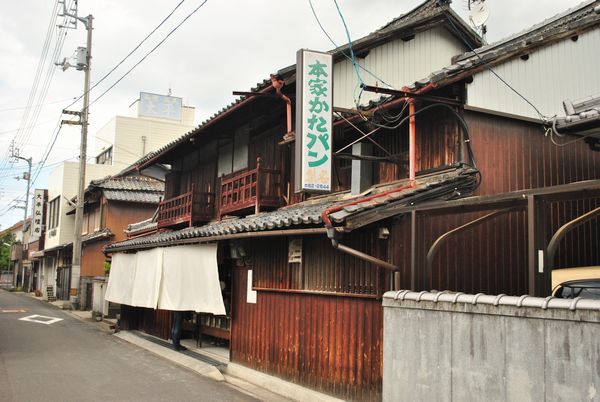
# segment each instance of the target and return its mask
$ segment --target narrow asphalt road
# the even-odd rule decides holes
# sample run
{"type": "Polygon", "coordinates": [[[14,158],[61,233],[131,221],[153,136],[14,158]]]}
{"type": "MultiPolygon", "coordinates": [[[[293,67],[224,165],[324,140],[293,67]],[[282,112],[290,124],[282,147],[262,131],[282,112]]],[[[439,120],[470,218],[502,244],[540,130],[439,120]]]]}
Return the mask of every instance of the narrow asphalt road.
{"type": "Polygon", "coordinates": [[[95,325],[81,321],[53,306],[21,294],[15,294],[0,289],[0,401],[210,401],[245,401],[256,400],[224,383],[212,381],[125,342],[102,331],[95,325]],[[29,321],[20,319],[30,317],[29,321]]]}

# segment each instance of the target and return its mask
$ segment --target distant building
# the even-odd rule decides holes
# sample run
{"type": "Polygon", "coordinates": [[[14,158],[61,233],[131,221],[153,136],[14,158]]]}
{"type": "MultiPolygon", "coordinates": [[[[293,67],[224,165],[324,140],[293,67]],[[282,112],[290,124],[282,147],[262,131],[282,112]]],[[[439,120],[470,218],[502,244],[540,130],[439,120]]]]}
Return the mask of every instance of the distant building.
{"type": "Polygon", "coordinates": [[[182,98],[152,94],[141,92],[139,97],[130,107],[131,116],[115,116],[95,134],[96,146],[96,164],[114,165],[120,169],[128,167],[145,155],[156,150],[177,138],[182,134],[194,128],[195,108],[182,105],[182,98]]]}
{"type": "MultiPolygon", "coordinates": [[[[190,130],[194,123],[194,107],[184,106],[181,98],[151,94],[142,92],[139,98],[130,106],[131,116],[115,116],[95,135],[96,141],[95,163],[88,163],[86,167],[86,187],[92,182],[118,174],[127,175],[137,175],[136,171],[130,169],[131,165],[147,153],[154,151],[174,140],[190,130]]],[[[66,214],[74,208],[74,198],[77,194],[78,162],[66,162],[55,169],[49,177],[45,243],[44,253],[38,252],[37,256],[43,255],[43,271],[41,285],[45,297],[48,297],[48,292],[62,300],[68,300],[71,283],[72,244],[74,239],[75,221],[75,214],[66,214]]],[[[153,172],[145,172],[144,174],[164,176],[164,170],[154,168],[153,172]]],[[[141,215],[133,220],[142,219],[141,215]]]]}

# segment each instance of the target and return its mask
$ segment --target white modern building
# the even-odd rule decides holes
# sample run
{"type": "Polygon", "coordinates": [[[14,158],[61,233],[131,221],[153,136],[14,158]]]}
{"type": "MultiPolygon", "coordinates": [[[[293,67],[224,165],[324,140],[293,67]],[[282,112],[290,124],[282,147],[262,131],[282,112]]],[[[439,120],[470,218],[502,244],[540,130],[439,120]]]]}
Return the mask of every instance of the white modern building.
{"type": "MultiPolygon", "coordinates": [[[[142,92],[137,100],[130,105],[129,109],[131,116],[114,116],[95,136],[95,162],[86,165],[86,186],[93,180],[104,178],[123,171],[146,154],[159,148],[174,140],[193,128],[196,108],[184,106],[181,98],[147,93],[142,92]]],[[[74,239],[75,214],[66,214],[74,209],[73,199],[77,194],[78,162],[66,162],[55,169],[50,175],[48,186],[48,198],[45,241],[43,260],[42,288],[45,297],[55,297],[68,301],[71,277],[72,244],[74,239]]]]}
{"type": "Polygon", "coordinates": [[[141,92],[139,98],[130,105],[128,116],[115,116],[95,134],[96,163],[113,165],[123,170],[147,154],[158,149],[194,128],[195,108],[183,105],[182,98],[147,93],[141,92]]]}

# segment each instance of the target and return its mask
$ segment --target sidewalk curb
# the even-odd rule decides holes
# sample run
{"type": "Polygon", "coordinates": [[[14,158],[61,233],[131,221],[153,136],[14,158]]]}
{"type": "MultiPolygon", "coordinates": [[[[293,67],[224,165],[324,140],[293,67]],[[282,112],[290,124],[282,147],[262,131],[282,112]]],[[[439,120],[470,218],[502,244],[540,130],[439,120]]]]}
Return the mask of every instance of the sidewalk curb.
{"type": "Polygon", "coordinates": [[[183,354],[153,343],[139,337],[127,331],[121,331],[113,335],[150,352],[191,370],[205,377],[218,381],[225,381],[223,374],[215,367],[183,354]]]}
{"type": "Polygon", "coordinates": [[[226,377],[234,377],[250,383],[260,388],[268,390],[275,389],[278,391],[270,391],[295,401],[302,402],[343,402],[343,400],[324,394],[290,382],[281,379],[234,363],[229,363],[226,368],[224,373],[226,377]]]}

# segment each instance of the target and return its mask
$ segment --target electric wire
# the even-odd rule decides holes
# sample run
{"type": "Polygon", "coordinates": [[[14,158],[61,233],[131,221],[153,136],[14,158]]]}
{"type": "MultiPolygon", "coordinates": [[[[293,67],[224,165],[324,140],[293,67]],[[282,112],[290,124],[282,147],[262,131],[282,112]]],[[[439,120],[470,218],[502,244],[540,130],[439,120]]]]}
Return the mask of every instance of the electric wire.
{"type": "MultiPolygon", "coordinates": [[[[336,43],[325,29],[320,20],[312,3],[312,0],[309,0],[309,4],[313,15],[317,23],[322,31],[336,49],[339,48],[338,44],[336,43]]],[[[393,88],[393,86],[389,84],[385,81],[376,75],[371,71],[365,67],[358,64],[358,67],[366,73],[389,88],[393,88]]],[[[340,49],[341,54],[348,60],[352,63],[352,59],[347,53],[340,49]]]]}
{"type": "MultiPolygon", "coordinates": [[[[71,97],[73,98],[68,98],[47,102],[40,105],[44,106],[54,104],[61,103],[75,99],[77,98],[75,97],[71,97]]],[[[23,110],[27,108],[27,106],[21,106],[19,107],[14,107],[10,108],[0,109],[0,113],[5,112],[23,110]]]]}
{"type": "MultiPolygon", "coordinates": [[[[103,81],[125,61],[129,57],[158,29],[164,24],[183,3],[186,0],[181,0],[176,6],[133,50],[132,50],[107,73],[87,91],[89,92],[99,84],[99,83],[103,81]]],[[[62,128],[62,124],[60,123],[62,116],[61,116],[54,131],[54,135],[52,136],[42,157],[42,161],[32,177],[33,177],[32,184],[33,185],[37,179],[44,165],[53,149],[59,134],[62,128]]],[[[167,36],[167,37],[200,8],[208,0],[206,0],[190,14],[172,31],[167,36]]],[[[83,94],[73,100],[70,104],[63,108],[63,110],[68,108],[78,102],[86,94],[83,94]]],[[[167,38],[165,37],[151,52],[155,50],[167,38]]],[[[98,100],[100,98],[96,98],[92,103],[98,100]]],[[[143,59],[135,65],[137,66],[143,59]]],[[[116,83],[109,88],[110,90],[116,83]]]]}
{"type": "Polygon", "coordinates": [[[435,103],[423,107],[413,113],[408,115],[398,122],[396,125],[392,126],[382,125],[372,121],[370,123],[378,127],[385,128],[383,129],[393,130],[398,128],[408,121],[410,118],[415,116],[430,109],[437,108],[444,108],[450,111],[457,119],[460,124],[462,130],[465,137],[464,141],[467,145],[467,151],[469,155],[469,159],[473,168],[477,169],[477,165],[473,151],[471,146],[468,126],[466,122],[462,116],[455,110],[450,106],[446,104],[439,103],[435,103]]]}
{"type": "MultiPolygon", "coordinates": [[[[55,2],[47,29],[46,34],[39,59],[34,78],[21,119],[20,127],[24,127],[28,125],[29,113],[34,102],[38,87],[40,78],[45,65],[48,52],[55,26],[57,17],[58,4],[58,0],[55,1],[55,2]]],[[[11,156],[9,148],[6,151],[5,158],[0,163],[0,173],[4,170],[8,164],[11,156]]],[[[19,129],[13,138],[13,143],[17,142],[23,130],[19,129]]]]}
{"type": "Polygon", "coordinates": [[[550,120],[547,116],[543,115],[539,109],[527,98],[512,86],[504,79],[491,67],[487,64],[479,54],[471,45],[457,28],[452,19],[444,9],[443,12],[447,19],[450,23],[453,30],[457,35],[476,56],[482,62],[484,67],[497,78],[513,92],[528,104],[534,109],[541,121],[547,122],[550,120]]]}
{"type": "MultiPolygon", "coordinates": [[[[205,4],[209,0],[205,0],[190,13],[174,28],[155,46],[140,60],[113,84],[99,96],[90,103],[90,105],[97,101],[115,86],[124,78],[136,67],[140,64],[163,43],[165,42],[168,37],[172,34],[205,4]]],[[[31,185],[35,183],[55,144],[62,128],[62,125],[59,118],[55,132],[47,146],[47,151],[44,152],[44,156],[40,164],[34,173],[31,185]]],[[[148,36],[148,37],[162,25],[184,1],[182,0],[171,12],[148,36]]],[[[82,95],[77,98],[70,104],[63,109],[65,109],[71,106],[84,96],[82,95]]],[[[141,43],[131,52],[133,53],[141,44],[141,43]]],[[[111,70],[106,76],[112,72],[111,70]]],[[[147,38],[142,41],[143,43],[147,38]]]]}
{"type": "Polygon", "coordinates": [[[136,63],[125,73],[116,81],[97,97],[90,103],[90,106],[96,102],[100,99],[116,86],[122,80],[126,77],[139,65],[150,55],[157,49],[176,31],[190,18],[202,7],[206,4],[208,0],[204,0],[201,4],[194,9],[180,22],[160,41],[136,63]]]}
{"type": "MultiPolygon", "coordinates": [[[[106,73],[96,82],[89,88],[88,93],[90,92],[107,78],[131,56],[166,22],[184,2],[186,0],[181,0],[163,20],[149,33],[145,37],[124,57],[110,70],[106,73]]],[[[85,96],[85,93],[74,99],[72,103],[65,107],[65,109],[68,108],[77,102],[85,96]]]]}

